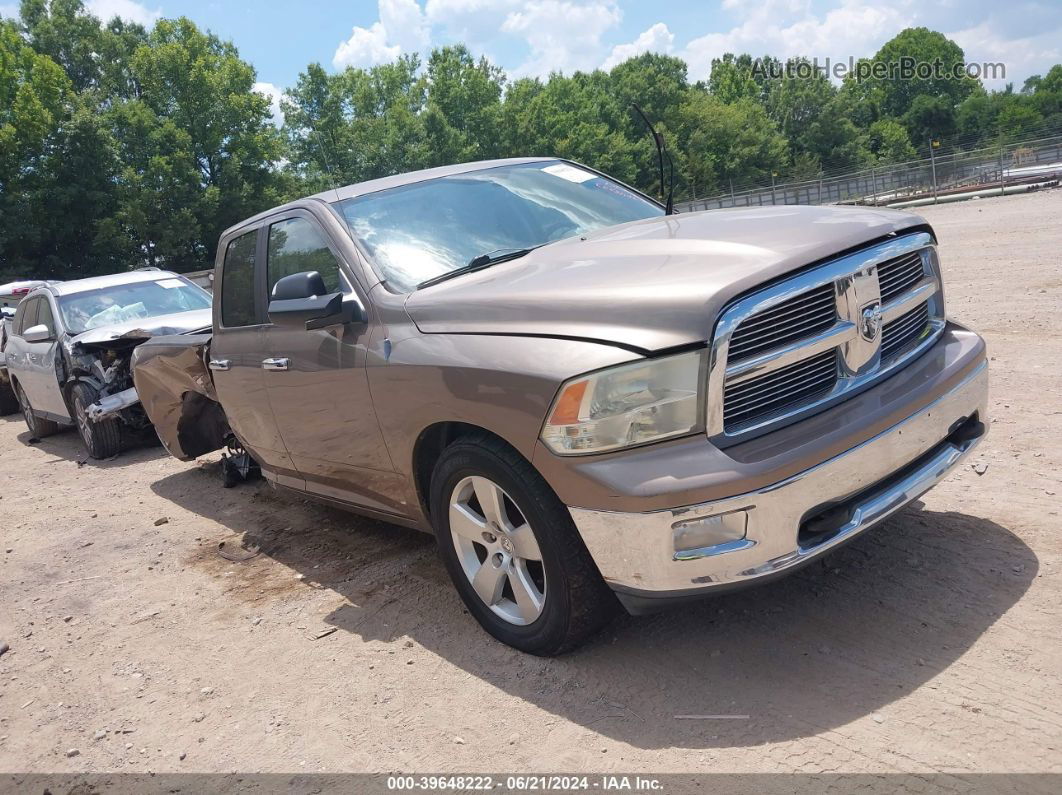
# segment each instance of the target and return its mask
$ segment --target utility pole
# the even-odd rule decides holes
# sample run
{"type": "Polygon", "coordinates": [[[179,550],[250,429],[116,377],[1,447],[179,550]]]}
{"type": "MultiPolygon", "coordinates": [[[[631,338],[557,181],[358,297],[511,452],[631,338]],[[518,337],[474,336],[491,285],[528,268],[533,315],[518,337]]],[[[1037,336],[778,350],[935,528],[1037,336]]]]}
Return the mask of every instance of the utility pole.
{"type": "Polygon", "coordinates": [[[775,180],[776,172],[772,171],[771,175],[772,185],[772,205],[776,205],[775,180]]]}
{"type": "Polygon", "coordinates": [[[937,145],[939,145],[939,142],[932,139],[930,139],[929,143],[932,179],[932,191],[934,203],[935,205],[938,201],[937,190],[937,181],[935,165],[935,157],[934,150],[937,145]]]}

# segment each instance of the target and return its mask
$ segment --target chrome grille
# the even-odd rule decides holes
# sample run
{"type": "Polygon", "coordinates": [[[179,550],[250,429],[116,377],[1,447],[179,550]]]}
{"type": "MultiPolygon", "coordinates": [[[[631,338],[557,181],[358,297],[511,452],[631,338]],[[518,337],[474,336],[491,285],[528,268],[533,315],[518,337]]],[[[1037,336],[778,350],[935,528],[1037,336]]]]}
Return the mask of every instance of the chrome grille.
{"type": "Polygon", "coordinates": [[[809,291],[779,304],[742,322],[730,340],[729,357],[731,362],[750,357],[763,350],[811,336],[833,325],[836,320],[836,302],[833,283],[809,291]]]}
{"type": "Polygon", "coordinates": [[[832,389],[837,380],[836,350],[832,349],[821,354],[771,372],[766,375],[744,381],[726,388],[724,400],[725,409],[724,424],[728,433],[761,417],[770,415],[789,406],[822,394],[832,389]]]}
{"type": "Polygon", "coordinates": [[[893,259],[881,264],[878,268],[881,302],[885,303],[915,286],[925,275],[924,263],[920,252],[913,252],[904,256],[893,259]]]}
{"type": "Polygon", "coordinates": [[[848,254],[738,299],[723,312],[716,326],[707,386],[706,426],[709,437],[723,446],[770,430],[822,410],[868,386],[911,360],[938,338],[944,327],[944,304],[937,258],[930,233],[914,232],[848,254]]]}
{"type": "Polygon", "coordinates": [[[930,325],[929,307],[923,303],[914,309],[885,324],[882,329],[881,352],[881,360],[886,361],[919,339],[922,334],[930,325]]]}

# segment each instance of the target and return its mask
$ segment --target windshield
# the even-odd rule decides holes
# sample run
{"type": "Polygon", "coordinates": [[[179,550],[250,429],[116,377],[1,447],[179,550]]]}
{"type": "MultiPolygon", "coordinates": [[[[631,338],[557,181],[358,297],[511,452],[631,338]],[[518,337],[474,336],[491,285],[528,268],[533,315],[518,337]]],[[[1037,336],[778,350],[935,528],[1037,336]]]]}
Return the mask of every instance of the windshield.
{"type": "Polygon", "coordinates": [[[209,308],[211,301],[209,294],[197,286],[181,278],[172,277],[151,281],[135,282],[61,296],[57,300],[67,330],[74,335],[96,328],[119,324],[129,321],[209,308]]]}
{"type": "Polygon", "coordinates": [[[428,180],[338,202],[353,235],[368,249],[390,287],[405,293],[424,281],[463,266],[479,255],[530,248],[622,223],[663,215],[664,209],[613,180],[561,161],[543,161],[496,167],[428,180]]]}

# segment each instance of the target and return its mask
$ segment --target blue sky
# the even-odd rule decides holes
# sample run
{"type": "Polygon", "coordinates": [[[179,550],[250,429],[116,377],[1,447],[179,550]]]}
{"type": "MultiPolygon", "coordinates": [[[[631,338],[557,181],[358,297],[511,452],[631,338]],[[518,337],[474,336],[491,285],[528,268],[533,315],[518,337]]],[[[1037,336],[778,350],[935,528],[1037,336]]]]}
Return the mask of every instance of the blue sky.
{"type": "MultiPolygon", "coordinates": [[[[317,61],[331,69],[379,64],[403,52],[426,52],[434,46],[461,40],[502,66],[510,76],[545,75],[552,70],[570,71],[610,65],[643,51],[669,52],[687,59],[692,79],[707,77],[711,59],[728,50],[780,56],[801,55],[837,60],[869,55],[905,26],[924,25],[943,32],[963,46],[968,61],[1005,62],[1008,80],[1020,87],[1025,78],[1062,61],[1062,0],[801,0],[423,0],[311,0],[295,3],[199,0],[86,0],[88,8],[105,19],[114,15],[148,24],[160,16],[185,16],[236,44],[242,56],[256,67],[261,90],[274,96],[293,83],[308,63],[317,61]]],[[[18,7],[9,0],[0,0],[0,14],[11,15],[18,7]]]]}

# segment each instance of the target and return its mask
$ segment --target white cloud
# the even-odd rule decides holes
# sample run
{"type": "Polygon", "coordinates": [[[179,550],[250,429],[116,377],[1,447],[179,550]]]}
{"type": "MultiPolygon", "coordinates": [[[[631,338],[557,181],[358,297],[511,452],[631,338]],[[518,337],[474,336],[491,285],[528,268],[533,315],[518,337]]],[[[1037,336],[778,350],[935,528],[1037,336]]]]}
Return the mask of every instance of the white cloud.
{"type": "Polygon", "coordinates": [[[741,24],[724,33],[712,33],[693,39],[680,55],[688,62],[691,80],[708,78],[712,60],[728,52],[738,53],[769,54],[782,58],[801,55],[822,59],[829,57],[835,61],[872,55],[886,41],[904,28],[913,24],[910,13],[897,7],[864,0],[842,0],[841,4],[822,15],[812,14],[808,4],[794,0],[777,0],[753,6],[741,0],[733,0],[730,6],[744,15],[741,24]]]}
{"type": "Polygon", "coordinates": [[[0,4],[0,17],[14,19],[19,17],[19,8],[18,4],[0,4]]]}
{"type": "Polygon", "coordinates": [[[999,29],[986,21],[973,27],[947,34],[963,48],[967,64],[1002,63],[1006,70],[1005,76],[992,79],[987,75],[981,77],[983,83],[990,89],[1002,90],[1008,82],[1015,83],[1015,88],[1020,90],[1025,78],[1035,73],[1045,71],[1051,64],[1062,62],[1062,23],[1054,29],[1034,35],[1011,38],[1000,35],[999,29]]]}
{"type": "Polygon", "coordinates": [[[106,24],[116,16],[127,22],[136,23],[149,28],[163,15],[160,8],[152,10],[143,5],[132,0],[88,0],[85,5],[87,10],[106,24]]]}
{"type": "Polygon", "coordinates": [[[519,10],[512,11],[504,21],[501,30],[506,33],[522,36],[531,48],[531,56],[526,62],[512,71],[515,76],[544,75],[554,71],[590,70],[601,63],[604,49],[601,39],[604,33],[620,23],[623,15],[613,0],[577,3],[569,0],[527,0],[519,10]]]}
{"type": "Polygon", "coordinates": [[[441,27],[451,39],[473,46],[481,47],[495,37],[507,16],[522,4],[522,0],[427,0],[425,7],[425,16],[432,25],[441,27]]]}
{"type": "Polygon", "coordinates": [[[658,22],[643,32],[631,43],[616,45],[602,64],[603,69],[610,70],[617,65],[629,59],[647,52],[662,53],[670,53],[673,47],[674,37],[665,23],[658,22]]]}
{"type": "Polygon", "coordinates": [[[281,89],[273,83],[267,82],[257,82],[252,86],[252,91],[265,95],[270,101],[271,112],[274,125],[281,126],[284,121],[284,116],[280,106],[280,102],[283,93],[281,89]]]}
{"type": "Polygon", "coordinates": [[[340,43],[333,57],[333,64],[338,70],[347,67],[368,67],[392,61],[404,52],[419,52],[425,50],[430,42],[430,29],[424,13],[416,0],[379,0],[379,20],[368,28],[355,26],[349,38],[340,43]]]}

